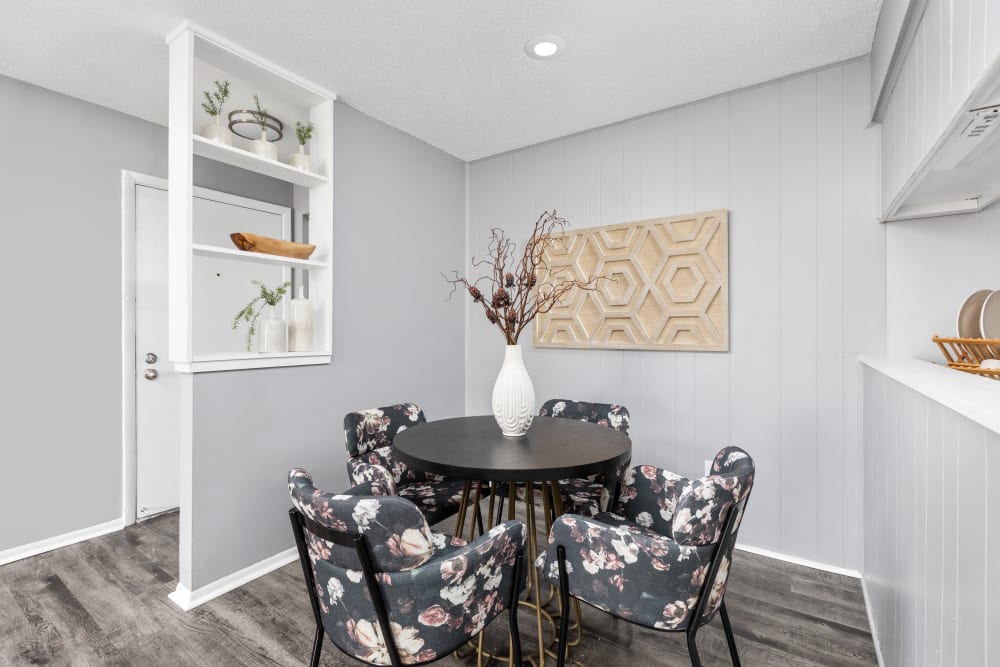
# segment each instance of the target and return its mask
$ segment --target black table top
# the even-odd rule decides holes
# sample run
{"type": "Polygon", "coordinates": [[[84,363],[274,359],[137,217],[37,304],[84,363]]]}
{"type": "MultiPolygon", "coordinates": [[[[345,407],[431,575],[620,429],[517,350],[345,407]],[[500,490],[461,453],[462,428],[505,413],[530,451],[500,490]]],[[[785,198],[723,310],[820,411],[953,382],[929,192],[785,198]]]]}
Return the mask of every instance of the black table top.
{"type": "Polygon", "coordinates": [[[520,437],[503,436],[493,415],[454,418],[434,421],[396,433],[394,440],[394,456],[414,468],[458,479],[480,479],[501,482],[526,482],[576,478],[610,471],[631,457],[631,442],[627,435],[604,426],[563,418],[535,417],[527,433],[520,437]]]}

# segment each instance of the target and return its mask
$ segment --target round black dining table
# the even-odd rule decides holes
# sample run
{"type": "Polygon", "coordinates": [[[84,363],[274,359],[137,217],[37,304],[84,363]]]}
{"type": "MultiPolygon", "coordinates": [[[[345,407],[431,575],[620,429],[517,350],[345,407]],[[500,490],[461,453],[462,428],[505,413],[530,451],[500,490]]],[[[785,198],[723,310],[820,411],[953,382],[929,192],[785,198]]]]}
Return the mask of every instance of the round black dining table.
{"type": "MultiPolygon", "coordinates": [[[[549,503],[551,498],[553,516],[561,513],[561,496],[557,480],[605,473],[609,497],[613,497],[618,481],[617,472],[631,459],[631,442],[628,436],[606,426],[564,418],[535,417],[525,436],[504,436],[492,415],[453,418],[428,422],[397,433],[394,438],[394,456],[407,465],[423,471],[467,481],[457,522],[457,535],[462,533],[467,507],[471,504],[478,517],[480,492],[477,487],[474,500],[470,503],[470,489],[475,482],[509,483],[510,506],[508,518],[514,518],[514,483],[525,483],[525,500],[530,563],[534,563],[538,553],[538,541],[535,517],[535,483],[541,484],[539,495],[545,506],[545,532],[549,529],[549,503]]],[[[540,600],[541,581],[533,566],[529,572],[535,602],[521,601],[535,611],[538,641],[537,665],[544,667],[547,653],[542,630],[544,616],[554,626],[551,615],[543,610],[544,602],[540,600]]],[[[581,630],[579,604],[575,601],[577,639],[570,646],[579,642],[581,630]]],[[[492,492],[487,516],[492,519],[493,501],[497,494],[492,492]]],[[[474,521],[468,538],[473,537],[474,521]]],[[[480,661],[483,656],[480,642],[480,661]]]]}
{"type": "Polygon", "coordinates": [[[631,458],[631,441],[625,434],[604,426],[564,418],[536,417],[524,437],[503,436],[493,416],[485,415],[436,420],[398,433],[394,439],[394,456],[413,468],[457,479],[509,482],[549,481],[567,478],[578,478],[601,473],[608,473],[609,483],[613,485],[617,467],[631,458]]]}

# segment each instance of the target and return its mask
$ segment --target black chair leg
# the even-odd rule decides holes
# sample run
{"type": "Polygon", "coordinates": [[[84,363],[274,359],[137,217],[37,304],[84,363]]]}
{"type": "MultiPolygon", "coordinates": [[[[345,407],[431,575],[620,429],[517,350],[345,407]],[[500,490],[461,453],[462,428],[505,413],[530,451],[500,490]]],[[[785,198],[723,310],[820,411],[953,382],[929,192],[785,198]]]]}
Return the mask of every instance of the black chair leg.
{"type": "Polygon", "coordinates": [[[519,556],[516,562],[514,579],[515,583],[510,606],[509,607],[509,627],[511,642],[511,649],[514,667],[521,667],[522,663],[522,654],[518,622],[517,619],[520,593],[523,587],[522,582],[524,563],[524,556],[519,556]]]}
{"type": "Polygon", "coordinates": [[[735,667],[741,667],[741,663],[739,657],[732,628],[726,606],[724,600],[720,604],[719,610],[726,636],[732,662],[735,667]]]}
{"type": "Polygon", "coordinates": [[[701,667],[701,663],[695,641],[696,637],[697,628],[696,625],[693,629],[689,629],[686,633],[688,650],[689,650],[689,656],[693,667],[701,667]]]}
{"type": "Polygon", "coordinates": [[[570,612],[569,610],[568,577],[566,570],[565,555],[565,548],[560,545],[557,549],[560,583],[559,589],[560,603],[560,619],[558,641],[556,648],[557,654],[557,667],[564,667],[568,651],[568,632],[570,612]]]}
{"type": "Polygon", "coordinates": [[[324,638],[324,630],[321,624],[317,624],[316,632],[315,634],[310,662],[310,667],[318,667],[320,663],[320,658],[322,650],[324,638]]]}

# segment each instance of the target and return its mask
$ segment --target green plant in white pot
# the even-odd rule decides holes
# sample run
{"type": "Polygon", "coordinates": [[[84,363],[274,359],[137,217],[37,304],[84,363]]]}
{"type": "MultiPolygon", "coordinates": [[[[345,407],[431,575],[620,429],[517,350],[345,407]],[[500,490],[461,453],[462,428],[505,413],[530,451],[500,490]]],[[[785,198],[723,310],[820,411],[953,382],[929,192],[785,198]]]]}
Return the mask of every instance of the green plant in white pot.
{"type": "Polygon", "coordinates": [[[288,351],[287,326],[277,308],[292,282],[286,281],[273,290],[268,288],[261,282],[256,280],[251,283],[259,288],[259,294],[237,312],[232,321],[232,327],[235,331],[242,322],[248,325],[246,344],[246,351],[252,351],[253,340],[258,332],[258,321],[259,325],[258,353],[282,353],[288,351]],[[267,317],[261,318],[266,313],[267,317]]]}
{"type": "Polygon", "coordinates": [[[230,96],[230,80],[220,81],[215,79],[214,84],[215,88],[213,92],[203,91],[204,100],[201,105],[206,114],[212,118],[213,122],[202,127],[201,134],[206,138],[224,145],[231,145],[231,133],[226,125],[222,121],[223,106],[230,96]]]}
{"type": "Polygon", "coordinates": [[[260,127],[260,138],[252,141],[251,146],[252,152],[256,154],[271,160],[277,160],[277,148],[272,142],[268,140],[268,120],[272,118],[267,109],[262,107],[260,101],[258,94],[255,93],[253,97],[256,109],[249,111],[254,120],[260,127]]]}
{"type": "Polygon", "coordinates": [[[314,124],[311,122],[303,124],[303,123],[296,121],[296,136],[298,140],[298,152],[294,153],[289,156],[289,164],[302,170],[310,171],[310,157],[305,151],[306,142],[311,138],[314,130],[314,124]]]}

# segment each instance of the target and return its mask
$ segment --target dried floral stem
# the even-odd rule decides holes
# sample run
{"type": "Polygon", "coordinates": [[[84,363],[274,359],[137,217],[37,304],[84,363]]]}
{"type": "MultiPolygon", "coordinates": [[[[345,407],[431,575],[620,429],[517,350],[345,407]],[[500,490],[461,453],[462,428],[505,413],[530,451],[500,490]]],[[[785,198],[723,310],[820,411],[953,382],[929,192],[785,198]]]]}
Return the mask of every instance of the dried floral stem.
{"type": "Polygon", "coordinates": [[[487,319],[501,330],[508,345],[515,345],[525,327],[541,313],[548,313],[554,306],[563,305],[563,298],[574,289],[590,291],[596,290],[600,280],[607,280],[605,276],[591,276],[583,280],[576,278],[570,267],[552,268],[546,259],[546,252],[560,243],[567,222],[552,212],[545,211],[537,219],[519,260],[515,258],[516,244],[499,228],[492,228],[487,257],[480,259],[473,257],[471,266],[487,268],[487,274],[471,282],[456,271],[453,278],[442,275],[453,287],[451,297],[459,285],[463,285],[475,302],[481,304],[487,319]],[[487,295],[479,289],[479,284],[488,280],[487,295]]]}

